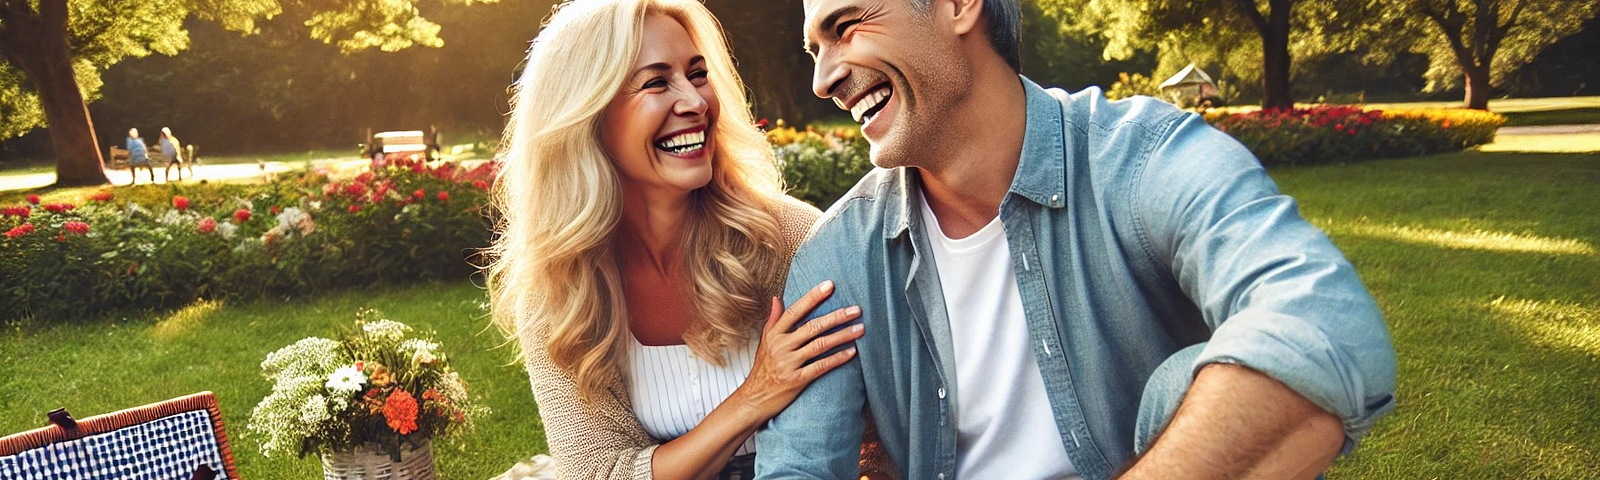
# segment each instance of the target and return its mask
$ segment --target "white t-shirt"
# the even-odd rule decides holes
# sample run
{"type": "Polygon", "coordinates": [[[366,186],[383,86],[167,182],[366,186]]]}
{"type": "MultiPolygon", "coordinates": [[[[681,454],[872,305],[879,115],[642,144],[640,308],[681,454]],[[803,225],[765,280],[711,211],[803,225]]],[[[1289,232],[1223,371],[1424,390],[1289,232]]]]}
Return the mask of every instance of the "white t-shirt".
{"type": "MultiPolygon", "coordinates": [[[[645,346],[630,335],[628,358],[630,371],[629,392],[633,411],[648,434],[657,441],[664,443],[687,433],[735,391],[748,376],[753,367],[759,336],[753,336],[746,345],[732,345],[725,353],[725,367],[718,367],[693,356],[686,345],[645,346]]],[[[752,436],[737,450],[736,456],[755,452],[755,443],[752,436]]]]}
{"type": "Polygon", "coordinates": [[[1067,455],[1046,395],[1042,377],[1032,350],[1029,333],[1002,221],[997,217],[973,235],[960,239],[946,238],[930,208],[922,200],[924,226],[931,245],[948,314],[956,371],[957,479],[981,479],[1002,478],[1018,480],[1080,478],[1067,455]]]}

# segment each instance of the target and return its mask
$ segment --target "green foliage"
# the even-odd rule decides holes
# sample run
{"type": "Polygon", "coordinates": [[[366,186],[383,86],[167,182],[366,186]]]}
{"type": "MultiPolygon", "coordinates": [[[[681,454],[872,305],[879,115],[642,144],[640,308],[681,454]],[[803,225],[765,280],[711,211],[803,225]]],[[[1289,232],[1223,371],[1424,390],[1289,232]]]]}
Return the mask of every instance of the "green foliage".
{"type": "Polygon", "coordinates": [[[1239,140],[1266,165],[1299,165],[1350,162],[1455,151],[1491,142],[1497,129],[1506,122],[1505,117],[1484,111],[1455,109],[1426,109],[1389,111],[1366,110],[1353,106],[1324,106],[1306,109],[1280,110],[1262,110],[1246,113],[1211,112],[1205,115],[1206,120],[1239,140]]]}
{"type": "MultiPolygon", "coordinates": [[[[145,0],[134,1],[62,0],[68,2],[68,42],[74,62],[75,76],[87,102],[93,102],[101,85],[100,73],[125,59],[145,57],[155,53],[171,56],[189,47],[189,32],[182,24],[191,15],[220,24],[228,30],[249,34],[259,32],[257,22],[287,13],[303,27],[298,33],[337,46],[346,53],[372,48],[390,52],[416,45],[435,47],[442,45],[438,25],[421,16],[413,0],[334,2],[315,0],[145,0]]],[[[15,67],[0,59],[0,114],[0,139],[12,138],[45,125],[34,90],[15,67]]],[[[439,3],[460,5],[498,0],[434,0],[439,3]]]]}
{"type": "Polygon", "coordinates": [[[1370,37],[1377,52],[1408,51],[1428,56],[1429,64],[1425,76],[1428,81],[1426,89],[1432,92],[1462,86],[1463,68],[1472,64],[1489,67],[1490,83],[1496,85],[1533,60],[1544,48],[1580,31],[1586,22],[1600,14],[1600,0],[1403,0],[1385,3],[1383,25],[1389,27],[1376,32],[1370,37]]]}
{"type": "Polygon", "coordinates": [[[8,233],[0,242],[0,293],[0,322],[28,318],[50,321],[80,317],[117,309],[170,307],[201,299],[244,299],[292,296],[349,286],[464,277],[473,272],[463,255],[488,244],[488,223],[480,211],[495,167],[491,162],[467,171],[448,163],[435,167],[392,166],[343,182],[310,172],[262,185],[239,186],[151,186],[120,190],[117,199],[46,198],[38,205],[10,205],[0,224],[8,233]],[[87,234],[71,232],[67,222],[84,222],[87,234]],[[75,206],[70,211],[51,211],[51,204],[75,206]]]}
{"type": "Polygon", "coordinates": [[[825,210],[856,184],[859,179],[873,168],[870,158],[869,144],[859,136],[858,130],[849,127],[833,129],[822,134],[810,127],[802,131],[787,127],[780,127],[766,133],[772,145],[790,195],[825,210]]]}

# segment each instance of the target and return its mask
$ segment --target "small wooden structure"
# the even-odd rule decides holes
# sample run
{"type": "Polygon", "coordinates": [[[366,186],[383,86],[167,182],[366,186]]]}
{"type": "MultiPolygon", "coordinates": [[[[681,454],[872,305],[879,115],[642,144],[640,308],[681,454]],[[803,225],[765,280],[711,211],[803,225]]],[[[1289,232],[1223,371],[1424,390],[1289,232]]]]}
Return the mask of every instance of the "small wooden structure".
{"type": "Polygon", "coordinates": [[[1168,101],[1183,107],[1200,107],[1221,106],[1222,101],[1218,87],[1209,75],[1192,63],[1176,74],[1161,83],[1159,87],[1168,101]]]}

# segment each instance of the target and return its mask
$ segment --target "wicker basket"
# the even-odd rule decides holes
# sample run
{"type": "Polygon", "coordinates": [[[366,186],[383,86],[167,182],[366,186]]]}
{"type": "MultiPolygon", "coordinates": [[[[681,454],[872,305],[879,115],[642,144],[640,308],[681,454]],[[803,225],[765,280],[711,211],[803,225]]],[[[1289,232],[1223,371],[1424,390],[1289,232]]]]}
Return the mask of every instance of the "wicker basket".
{"type": "Polygon", "coordinates": [[[401,462],[394,462],[390,455],[371,445],[360,446],[349,452],[339,452],[321,455],[325,480],[436,480],[436,476],[432,454],[431,441],[424,441],[416,448],[404,444],[401,449],[401,462]]]}

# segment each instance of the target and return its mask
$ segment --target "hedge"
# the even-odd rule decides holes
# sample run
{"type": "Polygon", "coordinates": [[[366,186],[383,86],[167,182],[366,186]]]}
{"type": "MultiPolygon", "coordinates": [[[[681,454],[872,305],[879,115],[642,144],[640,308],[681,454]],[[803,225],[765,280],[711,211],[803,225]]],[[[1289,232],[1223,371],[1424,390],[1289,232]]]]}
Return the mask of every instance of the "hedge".
{"type": "Polygon", "coordinates": [[[1401,157],[1456,151],[1491,142],[1497,129],[1507,121],[1503,116],[1485,111],[1462,109],[1365,110],[1357,106],[1320,106],[1308,108],[1261,110],[1245,113],[1214,111],[1204,114],[1207,121],[1240,141],[1266,165],[1298,165],[1353,162],[1371,159],[1401,157]]]}
{"type": "Polygon", "coordinates": [[[449,162],[435,166],[403,161],[345,180],[332,180],[324,173],[308,171],[256,185],[161,185],[98,191],[80,199],[28,197],[25,202],[0,208],[0,308],[0,322],[78,318],[115,310],[175,307],[200,299],[280,298],[351,286],[435,278],[463,278],[473,270],[465,258],[489,242],[489,226],[482,210],[497,165],[489,162],[467,170],[449,162]]]}

